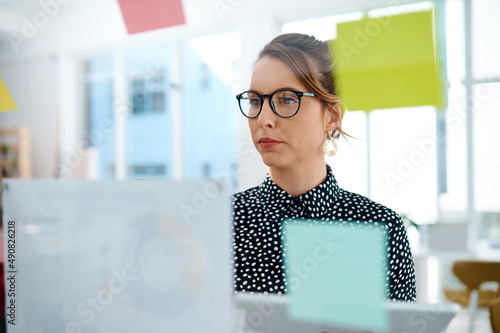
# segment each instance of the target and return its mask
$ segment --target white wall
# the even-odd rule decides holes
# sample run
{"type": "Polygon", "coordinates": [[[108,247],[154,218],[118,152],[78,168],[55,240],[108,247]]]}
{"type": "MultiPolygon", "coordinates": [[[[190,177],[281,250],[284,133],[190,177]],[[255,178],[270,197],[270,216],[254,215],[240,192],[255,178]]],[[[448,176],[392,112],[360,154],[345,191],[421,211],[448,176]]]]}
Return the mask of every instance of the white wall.
{"type": "Polygon", "coordinates": [[[57,161],[57,143],[58,127],[57,123],[59,107],[58,84],[58,67],[57,58],[46,56],[18,62],[13,62],[0,66],[0,74],[18,107],[17,111],[0,112],[0,127],[12,127],[22,125],[28,125],[32,131],[32,141],[33,177],[54,177],[54,167],[57,161]]]}

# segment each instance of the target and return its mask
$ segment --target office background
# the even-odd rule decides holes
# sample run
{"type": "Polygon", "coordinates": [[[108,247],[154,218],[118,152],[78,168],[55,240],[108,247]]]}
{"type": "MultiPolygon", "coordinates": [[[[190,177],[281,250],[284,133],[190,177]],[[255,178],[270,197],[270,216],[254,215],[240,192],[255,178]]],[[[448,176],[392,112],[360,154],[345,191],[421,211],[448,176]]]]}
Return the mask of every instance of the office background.
{"type": "Polygon", "coordinates": [[[234,95],[247,88],[254,60],[264,44],[282,32],[310,33],[321,39],[336,38],[336,24],[360,19],[365,14],[371,17],[439,8],[446,57],[448,106],[442,111],[430,106],[362,112],[346,112],[343,129],[356,138],[339,141],[339,153],[328,160],[340,185],[347,190],[366,195],[408,217],[421,227],[417,231],[411,226],[409,233],[416,258],[420,281],[419,300],[442,300],[441,286],[457,284],[448,271],[453,260],[462,257],[497,258],[500,239],[500,161],[498,130],[500,119],[500,47],[498,42],[500,3],[495,0],[448,0],[428,2],[374,0],[340,1],[183,0],[186,24],[128,36],[117,1],[111,0],[78,0],[66,1],[0,0],[0,75],[18,106],[17,110],[0,113],[0,128],[9,128],[27,125],[31,131],[32,152],[31,161],[34,178],[85,178],[94,179],[161,178],[184,179],[213,178],[230,179],[232,192],[260,184],[266,168],[251,143],[246,120],[239,112],[234,95]]]}

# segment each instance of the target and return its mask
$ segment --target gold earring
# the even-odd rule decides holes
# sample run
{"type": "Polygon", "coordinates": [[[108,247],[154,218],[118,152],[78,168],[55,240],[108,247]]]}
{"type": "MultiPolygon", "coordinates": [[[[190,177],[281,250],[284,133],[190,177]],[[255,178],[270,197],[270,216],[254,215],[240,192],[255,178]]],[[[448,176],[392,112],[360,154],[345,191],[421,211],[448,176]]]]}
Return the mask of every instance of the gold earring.
{"type": "Polygon", "coordinates": [[[328,136],[326,141],[324,142],[323,149],[324,154],[328,156],[334,156],[337,152],[337,146],[335,141],[333,140],[332,131],[328,131],[328,136]]]}

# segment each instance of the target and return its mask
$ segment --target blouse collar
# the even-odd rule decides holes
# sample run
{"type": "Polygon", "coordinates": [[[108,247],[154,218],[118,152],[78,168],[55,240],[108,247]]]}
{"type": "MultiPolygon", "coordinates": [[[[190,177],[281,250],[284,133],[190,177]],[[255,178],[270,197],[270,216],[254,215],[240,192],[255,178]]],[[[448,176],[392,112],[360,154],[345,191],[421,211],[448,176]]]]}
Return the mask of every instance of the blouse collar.
{"type": "Polygon", "coordinates": [[[263,182],[259,187],[259,193],[260,201],[265,207],[271,215],[282,216],[284,212],[290,205],[294,204],[302,207],[305,217],[317,218],[331,216],[331,212],[340,190],[337,182],[329,165],[326,165],[327,171],[327,177],[325,181],[309,191],[299,196],[295,197],[289,194],[273,182],[267,174],[263,182]]]}

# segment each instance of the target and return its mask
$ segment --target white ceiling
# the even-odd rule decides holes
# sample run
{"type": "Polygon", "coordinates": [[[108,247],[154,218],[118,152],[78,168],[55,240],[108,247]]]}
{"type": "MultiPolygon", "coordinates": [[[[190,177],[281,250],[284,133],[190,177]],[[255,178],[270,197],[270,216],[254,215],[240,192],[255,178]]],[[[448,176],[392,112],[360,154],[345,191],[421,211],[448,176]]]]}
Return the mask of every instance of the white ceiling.
{"type": "Polygon", "coordinates": [[[0,9],[3,10],[11,10],[16,11],[20,13],[29,14],[31,10],[32,10],[39,6],[38,1],[28,0],[0,0],[0,9]]]}
{"type": "Polygon", "coordinates": [[[47,26],[40,30],[39,36],[23,46],[24,50],[32,50],[31,54],[43,52],[57,52],[61,50],[83,50],[92,46],[101,45],[106,46],[114,43],[145,38],[154,34],[160,34],[162,38],[168,38],[173,32],[184,34],[190,29],[202,31],[233,29],[243,22],[254,22],[256,18],[272,17],[278,22],[283,22],[346,13],[363,10],[385,7],[395,3],[403,3],[416,2],[413,0],[271,0],[182,0],[187,22],[185,27],[178,29],[160,29],[164,31],[137,36],[127,36],[120,13],[117,0],[0,0],[0,57],[10,54],[12,56],[12,44],[10,39],[14,35],[20,35],[25,20],[33,22],[33,16],[42,10],[42,3],[60,3],[60,13],[53,18],[47,26]],[[222,18],[217,11],[215,4],[226,4],[229,9],[222,18]]]}
{"type": "Polygon", "coordinates": [[[8,36],[9,33],[19,31],[23,17],[30,18],[36,11],[40,10],[40,5],[38,1],[34,0],[0,0],[0,48],[4,47],[8,43],[10,43],[8,36]]]}
{"type": "MultiPolygon", "coordinates": [[[[78,15],[78,10],[92,6],[95,11],[99,9],[98,4],[118,1],[116,0],[40,0],[0,0],[0,51],[11,48],[11,39],[14,36],[21,36],[21,29],[26,26],[25,21],[34,22],[33,18],[37,13],[44,12],[43,4],[47,4],[50,10],[57,11],[54,16],[54,21],[59,21],[57,26],[61,33],[65,34],[67,30],[71,30],[74,26],[84,24],[92,25],[92,17],[78,15]],[[66,11],[65,8],[70,7],[77,10],[66,11]],[[59,15],[59,13],[64,13],[64,15],[59,15]]],[[[43,27],[39,30],[49,30],[48,26],[54,25],[50,22],[47,27],[43,27]]],[[[48,17],[52,21],[53,17],[48,17]]]]}

